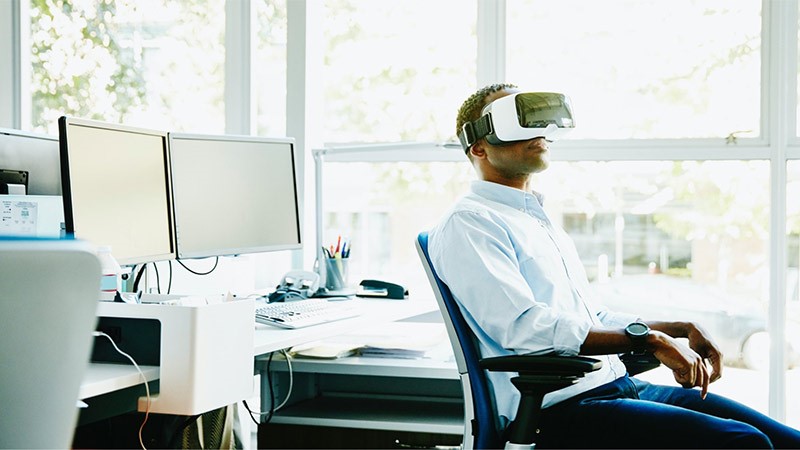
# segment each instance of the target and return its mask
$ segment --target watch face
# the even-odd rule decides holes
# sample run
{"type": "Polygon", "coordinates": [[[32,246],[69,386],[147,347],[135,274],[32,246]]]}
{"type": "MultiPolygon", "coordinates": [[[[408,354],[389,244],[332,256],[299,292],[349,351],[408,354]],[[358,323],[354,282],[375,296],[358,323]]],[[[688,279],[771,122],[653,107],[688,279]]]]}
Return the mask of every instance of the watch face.
{"type": "Polygon", "coordinates": [[[649,327],[645,324],[641,323],[632,323],[627,326],[627,332],[632,335],[637,336],[645,335],[649,331],[649,327]]]}

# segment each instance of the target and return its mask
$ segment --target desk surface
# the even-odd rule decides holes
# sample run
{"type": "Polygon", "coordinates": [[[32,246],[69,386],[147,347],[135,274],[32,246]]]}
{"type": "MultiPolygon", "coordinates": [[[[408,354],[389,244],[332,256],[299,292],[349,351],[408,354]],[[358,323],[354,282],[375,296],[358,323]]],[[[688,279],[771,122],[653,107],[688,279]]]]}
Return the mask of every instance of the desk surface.
{"type": "MultiPolygon", "coordinates": [[[[142,383],[141,377],[138,371],[131,365],[104,363],[90,363],[79,391],[79,398],[84,399],[138,385],[142,383]]],[[[159,379],[159,367],[155,366],[140,366],[141,370],[148,382],[159,379]]]]}
{"type": "Polygon", "coordinates": [[[437,306],[434,300],[421,298],[403,300],[365,299],[358,298],[347,301],[357,305],[363,313],[357,317],[294,330],[285,329],[257,323],[254,341],[254,356],[256,356],[291,347],[312,341],[342,334],[363,327],[380,323],[391,322],[427,313],[436,310],[437,306]]]}

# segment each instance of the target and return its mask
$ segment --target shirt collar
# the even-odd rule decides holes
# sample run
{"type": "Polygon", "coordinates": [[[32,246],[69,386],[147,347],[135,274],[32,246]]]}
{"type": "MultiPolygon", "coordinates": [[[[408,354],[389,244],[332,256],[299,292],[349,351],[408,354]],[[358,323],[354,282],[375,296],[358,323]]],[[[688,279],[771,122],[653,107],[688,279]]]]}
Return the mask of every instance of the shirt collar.
{"type": "Polygon", "coordinates": [[[524,210],[528,212],[541,211],[543,203],[543,195],[535,191],[528,192],[497,183],[481,180],[474,180],[471,185],[471,189],[473,193],[489,200],[510,206],[512,208],[524,210]]]}

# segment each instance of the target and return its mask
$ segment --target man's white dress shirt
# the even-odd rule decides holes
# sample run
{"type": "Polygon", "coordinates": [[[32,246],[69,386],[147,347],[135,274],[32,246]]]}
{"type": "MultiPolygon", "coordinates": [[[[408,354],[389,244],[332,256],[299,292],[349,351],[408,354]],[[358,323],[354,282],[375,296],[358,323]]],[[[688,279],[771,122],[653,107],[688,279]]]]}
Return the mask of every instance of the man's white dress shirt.
{"type": "MultiPolygon", "coordinates": [[[[591,327],[622,328],[636,320],[636,316],[611,312],[589,299],[588,279],[572,241],[561,228],[553,224],[543,209],[540,195],[485,181],[474,181],[467,193],[429,234],[429,252],[437,273],[450,288],[467,322],[478,338],[482,357],[527,353],[542,354],[577,355],[591,327]]],[[[587,375],[577,384],[546,395],[543,406],[547,407],[623,376],[627,371],[617,356],[597,356],[603,363],[602,369],[587,375]]],[[[490,371],[488,375],[500,414],[513,421],[519,401],[519,394],[509,381],[513,374],[490,371]]]]}

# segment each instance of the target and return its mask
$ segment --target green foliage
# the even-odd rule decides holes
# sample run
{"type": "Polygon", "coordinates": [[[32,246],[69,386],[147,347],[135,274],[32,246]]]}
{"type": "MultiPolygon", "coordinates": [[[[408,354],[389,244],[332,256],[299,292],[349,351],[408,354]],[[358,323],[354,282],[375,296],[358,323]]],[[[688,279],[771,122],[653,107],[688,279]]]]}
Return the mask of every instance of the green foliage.
{"type": "Polygon", "coordinates": [[[760,50],[760,35],[745,36],[745,41],[732,46],[727,52],[699,62],[682,73],[664,78],[648,84],[637,90],[643,95],[648,95],[661,102],[669,104],[683,105],[691,108],[699,112],[705,112],[709,106],[707,97],[703,95],[697,95],[697,86],[703,87],[703,91],[708,91],[708,85],[716,73],[725,70],[755,53],[756,55],[760,50]]]}
{"type": "Polygon", "coordinates": [[[689,240],[698,239],[709,239],[713,241],[732,238],[738,240],[767,240],[769,231],[769,186],[764,182],[756,183],[752,180],[766,180],[756,174],[765,173],[766,167],[764,161],[744,161],[710,162],[685,161],[674,163],[669,185],[674,193],[675,203],[692,205],[687,212],[681,215],[671,214],[655,214],[655,221],[658,227],[673,236],[689,240]]]}
{"type": "Polygon", "coordinates": [[[332,19],[326,21],[324,30],[325,104],[325,141],[342,143],[365,142],[431,141],[442,142],[452,138],[458,104],[473,90],[474,74],[474,59],[465,59],[472,38],[464,27],[454,27],[453,21],[462,11],[453,11],[448,21],[442,21],[436,13],[450,3],[412,1],[396,2],[344,0],[326,0],[324,4],[325,14],[332,19]],[[432,31],[438,36],[435,40],[430,38],[432,31]]]}
{"type": "Polygon", "coordinates": [[[666,275],[677,277],[688,278],[692,278],[692,273],[691,269],[687,268],[681,268],[671,267],[666,271],[666,275]]]}
{"type": "Polygon", "coordinates": [[[380,174],[375,191],[381,196],[375,200],[384,203],[410,201],[408,202],[430,201],[431,196],[441,196],[449,198],[463,191],[463,187],[474,179],[474,172],[465,159],[462,164],[444,163],[433,162],[429,163],[393,163],[377,164],[373,169],[380,174]]]}
{"type": "Polygon", "coordinates": [[[109,0],[73,2],[58,0],[31,0],[32,123],[35,129],[54,131],[57,117],[65,115],[107,120],[123,121],[127,111],[142,104],[145,94],[145,86],[141,71],[131,51],[126,51],[119,42],[121,25],[115,19],[119,2],[109,0]]]}

